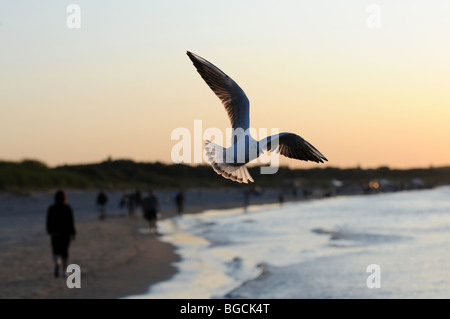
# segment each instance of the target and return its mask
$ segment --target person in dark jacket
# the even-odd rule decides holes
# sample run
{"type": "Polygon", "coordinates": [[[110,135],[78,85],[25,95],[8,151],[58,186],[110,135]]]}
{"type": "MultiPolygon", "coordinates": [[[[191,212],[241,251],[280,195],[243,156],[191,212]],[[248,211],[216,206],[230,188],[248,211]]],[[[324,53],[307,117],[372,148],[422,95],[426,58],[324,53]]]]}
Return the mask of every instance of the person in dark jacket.
{"type": "Polygon", "coordinates": [[[99,219],[102,220],[106,218],[106,205],[108,201],[108,197],[107,196],[103,190],[100,190],[96,200],[96,203],[100,212],[100,214],[99,219]]]}
{"type": "Polygon", "coordinates": [[[153,190],[150,189],[148,195],[143,198],[141,202],[143,213],[144,218],[149,222],[150,233],[154,234],[158,234],[157,231],[157,215],[159,211],[160,207],[158,199],[155,195],[153,190]]]}
{"type": "Polygon", "coordinates": [[[59,274],[60,266],[62,267],[62,274],[64,278],[66,275],[66,271],[69,254],[69,247],[70,241],[75,239],[76,232],[74,222],[74,218],[72,208],[67,203],[65,193],[60,190],[56,192],[54,199],[54,204],[49,207],[47,212],[46,229],[51,238],[51,242],[54,264],[54,276],[58,278],[59,274]]]}

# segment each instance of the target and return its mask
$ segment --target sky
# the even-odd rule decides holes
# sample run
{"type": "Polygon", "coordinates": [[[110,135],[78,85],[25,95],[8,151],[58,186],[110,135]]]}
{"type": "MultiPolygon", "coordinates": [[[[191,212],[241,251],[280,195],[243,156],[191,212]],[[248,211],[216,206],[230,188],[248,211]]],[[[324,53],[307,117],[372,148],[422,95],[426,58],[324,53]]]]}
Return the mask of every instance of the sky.
{"type": "Polygon", "coordinates": [[[330,160],[325,164],[308,163],[285,158],[280,163],[295,168],[326,167],[409,168],[450,165],[450,0],[401,0],[367,1],[361,0],[255,1],[245,0],[213,1],[209,0],[123,1],[0,0],[0,160],[38,159],[51,166],[99,162],[108,158],[152,162],[172,163],[171,150],[179,141],[170,139],[176,128],[187,128],[194,136],[194,120],[202,120],[202,129],[215,127],[225,131],[230,122],[219,100],[203,81],[186,55],[186,51],[192,51],[213,63],[237,82],[250,99],[250,127],[297,133],[321,151],[330,160]],[[71,4],[79,5],[79,20],[68,9],[71,4]],[[69,27],[68,22],[79,21],[79,28],[69,27]]]}

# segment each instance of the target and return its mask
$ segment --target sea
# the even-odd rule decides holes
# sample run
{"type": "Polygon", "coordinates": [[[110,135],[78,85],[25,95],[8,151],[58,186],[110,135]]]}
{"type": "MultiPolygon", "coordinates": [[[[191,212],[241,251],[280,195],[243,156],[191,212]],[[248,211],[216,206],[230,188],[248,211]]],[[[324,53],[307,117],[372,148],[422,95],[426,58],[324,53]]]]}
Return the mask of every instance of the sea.
{"type": "Polygon", "coordinates": [[[173,244],[181,258],[175,265],[179,270],[170,280],[152,285],[147,293],[129,298],[209,298],[213,299],[242,298],[262,299],[343,298],[371,299],[376,298],[450,298],[450,185],[431,189],[364,195],[342,196],[277,204],[249,206],[245,209],[211,210],[160,221],[159,226],[162,241],[173,244]]]}

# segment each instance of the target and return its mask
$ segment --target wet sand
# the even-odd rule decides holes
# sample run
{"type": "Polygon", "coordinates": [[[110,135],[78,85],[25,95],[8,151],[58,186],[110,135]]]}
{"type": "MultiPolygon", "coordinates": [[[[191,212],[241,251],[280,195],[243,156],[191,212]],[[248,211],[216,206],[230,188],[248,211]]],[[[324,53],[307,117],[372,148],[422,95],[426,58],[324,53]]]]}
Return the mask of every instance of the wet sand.
{"type": "MultiPolygon", "coordinates": [[[[71,241],[69,262],[81,266],[81,288],[68,288],[64,278],[54,278],[49,236],[45,232],[42,224],[16,228],[23,233],[19,242],[0,243],[0,298],[67,299],[103,299],[122,298],[146,293],[153,284],[170,279],[177,271],[175,264],[179,259],[175,247],[169,244],[159,241],[157,236],[148,233],[148,225],[139,212],[134,219],[123,215],[113,215],[101,221],[97,219],[84,219],[76,221],[77,235],[75,241],[71,241]],[[33,236],[26,236],[27,231],[33,236]]],[[[193,200],[186,206],[185,213],[193,213],[212,208],[229,208],[242,206],[242,197],[236,195],[233,199],[228,192],[214,192],[216,199],[210,194],[203,199],[193,200]]],[[[278,197],[274,195],[252,200],[252,203],[274,202],[278,197]]],[[[163,210],[163,218],[172,218],[175,214],[175,208],[167,209],[163,210]]],[[[7,229],[3,228],[3,236],[7,231],[14,232],[15,228],[7,229]]]]}
{"type": "Polygon", "coordinates": [[[113,218],[100,222],[94,221],[80,222],[77,226],[78,235],[71,245],[69,262],[79,265],[81,269],[81,288],[68,289],[64,278],[54,278],[49,239],[46,235],[32,241],[18,245],[3,247],[0,257],[0,298],[81,298],[85,299],[104,298],[119,298],[131,295],[145,293],[151,284],[168,279],[176,272],[176,268],[171,264],[179,259],[172,246],[158,241],[155,236],[148,234],[139,234],[136,230],[140,228],[145,229],[146,225],[145,221],[137,219],[133,220],[117,218],[113,218]]]}

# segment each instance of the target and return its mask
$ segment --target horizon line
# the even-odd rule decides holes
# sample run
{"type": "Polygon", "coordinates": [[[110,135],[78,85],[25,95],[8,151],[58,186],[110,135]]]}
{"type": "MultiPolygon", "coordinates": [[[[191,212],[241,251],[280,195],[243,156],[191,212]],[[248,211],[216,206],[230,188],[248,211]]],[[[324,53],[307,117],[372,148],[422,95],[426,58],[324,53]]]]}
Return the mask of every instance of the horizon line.
{"type": "MultiPolygon", "coordinates": [[[[27,161],[40,163],[51,169],[66,166],[74,166],[93,165],[111,162],[127,161],[139,164],[152,164],[175,165],[184,165],[193,167],[204,166],[209,166],[209,163],[175,163],[156,160],[157,161],[140,161],[128,158],[120,158],[114,159],[110,157],[106,159],[92,162],[69,163],[50,165],[42,160],[34,158],[26,158],[26,157],[20,160],[9,160],[0,158],[0,163],[12,163],[19,164],[27,161]]],[[[448,168],[450,167],[450,163],[441,165],[431,165],[418,167],[402,168],[392,167],[386,164],[384,164],[374,167],[365,167],[359,164],[352,166],[345,167],[339,166],[333,166],[328,163],[326,165],[322,165],[315,167],[304,167],[306,168],[297,167],[293,168],[288,165],[279,165],[280,168],[288,168],[291,170],[301,170],[324,169],[328,168],[346,170],[352,169],[369,170],[375,170],[384,168],[388,168],[390,170],[416,170],[448,168]]],[[[260,167],[265,165],[249,165],[248,168],[260,167]]]]}

